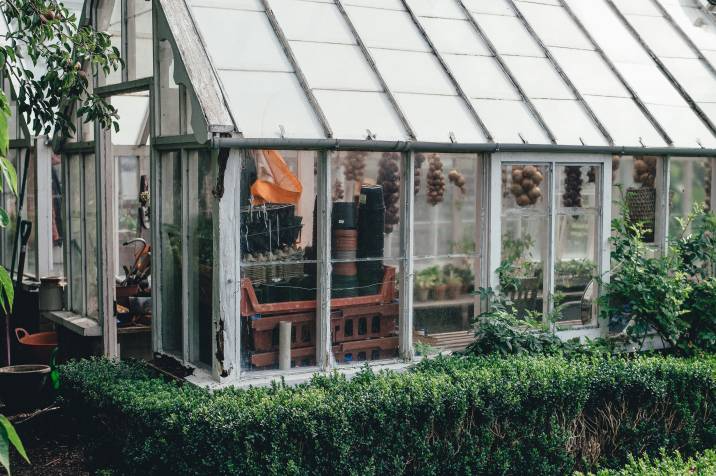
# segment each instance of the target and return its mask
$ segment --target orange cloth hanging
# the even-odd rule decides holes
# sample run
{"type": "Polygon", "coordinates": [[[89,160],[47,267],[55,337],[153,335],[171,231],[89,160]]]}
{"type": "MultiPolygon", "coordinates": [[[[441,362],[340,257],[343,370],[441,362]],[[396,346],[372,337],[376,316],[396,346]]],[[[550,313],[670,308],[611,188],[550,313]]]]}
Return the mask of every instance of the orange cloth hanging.
{"type": "Polygon", "coordinates": [[[252,205],[261,205],[266,203],[283,204],[298,204],[302,193],[302,185],[298,179],[292,172],[281,155],[276,150],[264,150],[262,155],[258,158],[257,162],[258,178],[251,187],[252,205]]]}

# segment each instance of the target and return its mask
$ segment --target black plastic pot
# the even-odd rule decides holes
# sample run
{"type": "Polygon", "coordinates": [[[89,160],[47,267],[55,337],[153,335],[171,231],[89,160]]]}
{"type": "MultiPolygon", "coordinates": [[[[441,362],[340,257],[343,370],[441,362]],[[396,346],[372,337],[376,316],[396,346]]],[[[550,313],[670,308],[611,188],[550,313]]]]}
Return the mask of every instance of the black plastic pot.
{"type": "Polygon", "coordinates": [[[8,408],[9,411],[22,411],[36,409],[47,403],[49,399],[48,381],[51,370],[48,365],[36,365],[19,365],[4,367],[0,368],[0,398],[8,408]]]}

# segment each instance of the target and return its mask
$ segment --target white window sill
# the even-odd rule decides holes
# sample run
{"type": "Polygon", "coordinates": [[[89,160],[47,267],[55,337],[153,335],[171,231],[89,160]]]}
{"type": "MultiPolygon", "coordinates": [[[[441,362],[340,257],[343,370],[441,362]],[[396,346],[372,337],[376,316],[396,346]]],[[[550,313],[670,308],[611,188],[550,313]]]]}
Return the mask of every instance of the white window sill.
{"type": "MultiPolygon", "coordinates": [[[[294,369],[282,372],[277,370],[256,372],[245,372],[241,374],[240,379],[230,382],[220,383],[213,379],[210,373],[203,369],[196,369],[193,375],[186,377],[187,381],[195,385],[213,390],[228,388],[246,389],[252,387],[267,387],[275,383],[284,383],[289,386],[294,386],[309,382],[313,376],[318,375],[328,376],[336,372],[351,379],[366,367],[367,361],[348,365],[343,365],[327,371],[320,371],[315,367],[294,369]]],[[[369,366],[375,373],[384,370],[389,370],[397,372],[403,372],[420,361],[422,357],[417,357],[411,362],[406,362],[395,360],[377,362],[369,366]]]]}
{"type": "Polygon", "coordinates": [[[46,311],[41,313],[42,317],[75,333],[81,336],[88,337],[97,337],[102,335],[102,330],[100,325],[97,320],[79,315],[68,311],[46,311]]]}

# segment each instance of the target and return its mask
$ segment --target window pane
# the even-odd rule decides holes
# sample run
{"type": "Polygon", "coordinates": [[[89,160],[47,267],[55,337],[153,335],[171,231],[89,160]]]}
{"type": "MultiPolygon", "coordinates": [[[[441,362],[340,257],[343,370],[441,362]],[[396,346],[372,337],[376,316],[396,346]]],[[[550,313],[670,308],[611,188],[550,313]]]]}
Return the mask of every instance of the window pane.
{"type": "Polygon", "coordinates": [[[657,221],[660,217],[657,211],[657,200],[659,192],[657,188],[661,166],[661,158],[651,156],[632,156],[618,157],[613,157],[612,173],[614,190],[612,194],[614,202],[612,213],[613,218],[621,216],[621,208],[622,204],[627,207],[630,220],[640,223],[644,226],[646,242],[653,243],[655,238],[655,232],[657,225],[657,221]]]}
{"type": "Polygon", "coordinates": [[[127,67],[129,80],[153,76],[153,69],[152,18],[152,3],[145,0],[127,0],[127,23],[128,63],[127,67]]]}
{"type": "Polygon", "coordinates": [[[518,311],[542,311],[545,297],[544,280],[544,272],[547,256],[549,229],[549,220],[547,204],[547,196],[548,170],[546,166],[534,164],[516,164],[502,166],[502,193],[503,197],[502,216],[502,246],[501,259],[503,266],[500,285],[503,291],[514,303],[518,311]]]}
{"type": "Polygon", "coordinates": [[[182,186],[181,157],[178,152],[167,152],[160,155],[161,192],[161,270],[162,274],[161,279],[162,346],[164,351],[175,352],[181,354],[183,349],[182,300],[182,186]]]}
{"type": "MultiPolygon", "coordinates": [[[[111,45],[122,52],[122,23],[121,0],[102,0],[96,7],[96,27],[97,31],[105,33],[110,36],[111,45]]],[[[98,74],[99,85],[105,85],[115,84],[122,81],[122,69],[118,68],[116,71],[112,71],[109,75],[98,74]]]]}
{"type": "Polygon", "coordinates": [[[282,354],[288,358],[291,367],[313,366],[316,362],[316,299],[317,277],[315,231],[315,221],[317,153],[300,151],[256,151],[244,153],[242,167],[242,182],[247,186],[242,189],[240,217],[241,223],[241,274],[242,304],[241,334],[242,364],[247,371],[278,368],[282,354]],[[287,344],[282,353],[280,346],[281,322],[290,323],[287,344]],[[285,167],[291,172],[287,175],[285,167]]]}
{"type": "Polygon", "coordinates": [[[597,275],[598,217],[597,211],[602,199],[597,194],[600,171],[598,166],[560,165],[557,169],[557,188],[558,196],[554,199],[559,201],[556,225],[555,258],[555,288],[554,304],[561,307],[561,314],[558,318],[560,322],[568,322],[574,324],[589,324],[596,316],[596,288],[593,278],[597,275]]]}
{"type": "MultiPolygon", "coordinates": [[[[481,204],[477,194],[479,179],[479,160],[477,156],[466,154],[416,154],[415,201],[414,255],[419,258],[415,260],[414,305],[414,328],[417,333],[416,341],[441,350],[460,350],[473,340],[471,321],[475,311],[475,298],[472,294],[477,285],[475,277],[479,258],[477,244],[478,222],[481,204]]],[[[418,346],[417,350],[427,352],[418,346]]]]}
{"type": "Polygon", "coordinates": [[[97,179],[95,171],[95,156],[93,154],[84,156],[84,177],[85,195],[84,199],[85,219],[85,242],[86,278],[85,282],[87,295],[87,303],[86,314],[91,317],[98,318],[99,314],[98,301],[98,273],[97,260],[98,252],[97,248],[98,234],[96,182],[97,179]]]}
{"type": "Polygon", "coordinates": [[[696,204],[705,204],[710,210],[711,204],[713,159],[702,158],[670,158],[669,226],[669,237],[676,238],[681,233],[681,227],[677,219],[685,219],[696,204]]]}
{"type": "MultiPolygon", "coordinates": [[[[27,245],[27,251],[24,266],[24,275],[38,278],[37,273],[37,219],[36,198],[37,190],[35,177],[37,160],[35,152],[33,147],[30,157],[30,161],[27,173],[26,185],[24,201],[22,211],[22,219],[31,222],[32,228],[27,245]]],[[[21,160],[17,161],[20,165],[20,169],[18,169],[18,184],[21,185],[23,180],[22,176],[24,170],[25,154],[24,150],[19,156],[21,160]]]]}
{"type": "Polygon", "coordinates": [[[213,195],[214,179],[210,152],[202,151],[197,153],[191,153],[189,159],[189,215],[191,231],[190,236],[192,243],[189,278],[192,282],[190,290],[190,318],[193,325],[190,347],[191,360],[211,366],[212,360],[212,343],[213,281],[213,195]]]}
{"type": "Polygon", "coordinates": [[[334,357],[339,364],[348,364],[355,361],[376,360],[397,356],[398,340],[397,330],[398,318],[397,289],[400,260],[399,238],[400,230],[400,204],[402,156],[396,153],[345,152],[332,155],[331,165],[333,178],[331,231],[332,241],[332,306],[339,316],[332,318],[331,326],[334,357]]]}
{"type": "Polygon", "coordinates": [[[168,40],[163,40],[159,42],[159,71],[158,71],[160,111],[159,120],[159,131],[160,135],[177,135],[181,133],[179,108],[180,100],[179,86],[174,82],[174,57],[171,45],[168,40]]]}
{"type": "Polygon", "coordinates": [[[70,310],[81,314],[83,310],[83,277],[84,269],[83,265],[84,245],[82,230],[83,215],[82,198],[83,165],[81,156],[73,155],[66,160],[69,171],[69,183],[67,184],[69,204],[69,214],[70,240],[69,244],[70,270],[70,291],[71,295],[70,310]]]}
{"type": "Polygon", "coordinates": [[[64,198],[62,186],[62,164],[61,155],[53,154],[51,166],[51,183],[52,205],[52,266],[51,275],[56,276],[61,276],[65,275],[63,266],[64,260],[64,255],[63,251],[65,243],[66,237],[64,214],[64,198]]]}

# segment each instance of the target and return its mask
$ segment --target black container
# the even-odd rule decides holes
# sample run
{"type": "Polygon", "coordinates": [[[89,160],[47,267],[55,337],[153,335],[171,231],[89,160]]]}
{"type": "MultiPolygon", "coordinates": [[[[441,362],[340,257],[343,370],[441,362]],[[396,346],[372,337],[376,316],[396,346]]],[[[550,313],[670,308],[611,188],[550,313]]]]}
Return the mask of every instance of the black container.
{"type": "Polygon", "coordinates": [[[344,276],[333,274],[332,276],[331,291],[331,298],[340,298],[355,297],[359,295],[359,281],[357,276],[344,276]]]}
{"type": "Polygon", "coordinates": [[[378,185],[362,185],[359,200],[361,211],[362,209],[375,210],[384,210],[385,206],[382,186],[378,185]]]}
{"type": "Polygon", "coordinates": [[[350,202],[334,202],[332,212],[332,229],[356,229],[357,225],[356,208],[354,203],[350,202]]]}
{"type": "Polygon", "coordinates": [[[366,262],[358,262],[357,265],[358,270],[359,294],[362,296],[375,295],[380,292],[384,275],[384,268],[382,262],[378,261],[370,261],[366,262]]]}

